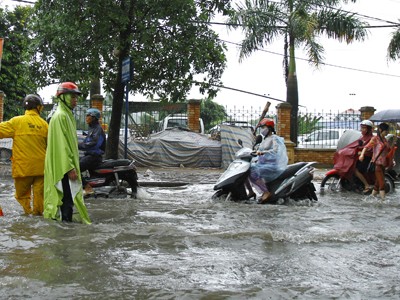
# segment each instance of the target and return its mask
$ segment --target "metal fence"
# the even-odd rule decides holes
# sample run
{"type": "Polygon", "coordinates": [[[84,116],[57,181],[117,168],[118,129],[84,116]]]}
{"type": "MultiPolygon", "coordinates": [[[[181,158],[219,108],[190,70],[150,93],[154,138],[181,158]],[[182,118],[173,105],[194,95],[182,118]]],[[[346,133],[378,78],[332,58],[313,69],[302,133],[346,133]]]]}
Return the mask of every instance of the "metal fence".
{"type": "Polygon", "coordinates": [[[344,132],[350,129],[359,130],[359,125],[361,121],[361,116],[360,112],[353,110],[349,110],[342,112],[300,112],[298,116],[298,147],[303,148],[319,148],[336,149],[339,140],[344,132]]]}
{"type": "MultiPolygon", "coordinates": [[[[331,111],[323,112],[300,111],[298,115],[298,146],[306,148],[331,148],[336,147],[337,141],[345,130],[352,129],[358,130],[361,119],[360,112],[353,110],[349,110],[344,112],[335,112],[331,111]]],[[[186,105],[170,104],[158,109],[156,105],[152,110],[141,111],[141,107],[137,107],[129,114],[128,125],[129,131],[133,138],[137,137],[146,138],[152,133],[159,131],[159,124],[167,115],[176,114],[186,115],[186,105]]],[[[246,107],[233,107],[229,108],[225,107],[225,120],[218,120],[218,124],[222,123],[246,127],[251,126],[254,128],[258,123],[264,107],[246,107]]],[[[89,105],[78,105],[74,110],[74,114],[76,118],[78,130],[87,130],[88,126],[85,122],[85,116],[89,105]]],[[[102,115],[102,122],[106,131],[111,117],[112,106],[105,106],[102,115]]],[[[266,116],[276,120],[276,111],[269,111],[266,116]]],[[[121,122],[121,134],[125,125],[125,114],[122,115],[121,122]]],[[[207,129],[210,129],[216,124],[204,124],[207,129]]],[[[44,117],[48,117],[49,111],[44,111],[44,117]]],[[[209,130],[205,131],[209,134],[209,130]]]]}

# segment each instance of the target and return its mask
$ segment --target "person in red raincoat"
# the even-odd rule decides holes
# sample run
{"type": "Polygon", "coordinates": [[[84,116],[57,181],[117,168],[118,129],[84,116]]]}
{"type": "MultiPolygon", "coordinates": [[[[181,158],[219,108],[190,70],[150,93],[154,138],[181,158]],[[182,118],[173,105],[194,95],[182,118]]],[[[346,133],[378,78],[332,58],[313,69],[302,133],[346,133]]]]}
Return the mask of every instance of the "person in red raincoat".
{"type": "Polygon", "coordinates": [[[372,131],[373,127],[373,123],[369,120],[365,120],[360,123],[362,137],[349,144],[335,153],[334,158],[334,167],[338,172],[338,174],[342,177],[352,180],[353,174],[358,177],[363,184],[364,188],[363,193],[367,194],[371,192],[368,181],[363,174],[366,174],[367,167],[370,160],[372,156],[372,151],[365,152],[365,161],[362,162],[358,160],[358,155],[369,142],[373,136],[372,131]]]}
{"type": "Polygon", "coordinates": [[[359,158],[360,161],[363,161],[365,157],[364,157],[366,150],[373,150],[373,155],[372,160],[375,164],[375,175],[376,179],[374,187],[372,193],[373,197],[379,193],[382,200],[384,200],[385,196],[385,181],[384,177],[385,169],[388,165],[387,156],[391,149],[390,145],[386,138],[389,131],[389,125],[386,123],[379,123],[378,129],[377,136],[373,137],[370,141],[364,148],[359,158]]]}
{"type": "MultiPolygon", "coordinates": [[[[371,160],[372,156],[372,150],[367,149],[365,152],[363,161],[357,160],[356,163],[356,167],[354,171],[356,176],[359,178],[364,185],[363,194],[369,194],[372,190],[367,180],[363,174],[366,174],[368,165],[371,160]]],[[[359,150],[360,152],[367,145],[373,136],[373,124],[370,120],[365,120],[360,123],[362,137],[358,140],[363,142],[360,143],[359,150]]]]}

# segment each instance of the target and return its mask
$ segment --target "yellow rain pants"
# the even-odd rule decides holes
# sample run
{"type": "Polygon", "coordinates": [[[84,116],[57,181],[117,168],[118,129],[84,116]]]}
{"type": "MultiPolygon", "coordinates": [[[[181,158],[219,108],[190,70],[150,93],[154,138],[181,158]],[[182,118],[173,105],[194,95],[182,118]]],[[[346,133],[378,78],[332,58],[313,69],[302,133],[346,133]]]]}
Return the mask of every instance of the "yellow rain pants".
{"type": "Polygon", "coordinates": [[[14,182],[16,191],[15,193],[15,197],[22,207],[23,207],[25,214],[43,215],[44,203],[44,176],[29,176],[25,177],[15,177],[14,182]],[[33,195],[33,210],[31,205],[32,197],[33,195]],[[31,196],[31,190],[34,193],[31,196]]]}

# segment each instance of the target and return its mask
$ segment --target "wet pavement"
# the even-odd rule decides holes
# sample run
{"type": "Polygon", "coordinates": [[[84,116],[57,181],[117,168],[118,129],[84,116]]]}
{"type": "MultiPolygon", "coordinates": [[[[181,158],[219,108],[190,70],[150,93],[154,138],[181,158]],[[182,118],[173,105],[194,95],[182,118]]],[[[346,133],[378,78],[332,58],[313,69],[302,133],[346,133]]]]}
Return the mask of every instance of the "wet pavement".
{"type": "Polygon", "coordinates": [[[59,223],[38,217],[26,217],[13,197],[12,177],[0,175],[0,203],[6,215],[0,218],[0,299],[400,299],[400,202],[397,192],[388,196],[385,202],[373,197],[350,193],[319,194],[319,182],[327,169],[318,169],[315,180],[319,202],[291,202],[286,205],[255,205],[225,201],[212,201],[213,185],[222,170],[218,169],[138,169],[141,181],[186,182],[190,184],[174,187],[161,187],[153,186],[140,188],[138,199],[125,199],[87,198],[86,203],[93,225],[59,223]]]}

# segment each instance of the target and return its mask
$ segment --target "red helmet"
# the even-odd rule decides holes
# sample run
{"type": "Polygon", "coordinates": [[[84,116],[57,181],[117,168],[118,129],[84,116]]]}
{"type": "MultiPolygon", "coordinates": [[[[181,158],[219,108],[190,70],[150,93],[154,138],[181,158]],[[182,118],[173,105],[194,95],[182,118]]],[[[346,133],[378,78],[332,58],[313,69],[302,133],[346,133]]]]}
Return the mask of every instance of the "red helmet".
{"type": "Polygon", "coordinates": [[[265,126],[274,128],[275,126],[273,119],[267,118],[262,119],[259,123],[258,126],[258,127],[265,126]]]}
{"type": "Polygon", "coordinates": [[[57,89],[56,96],[57,97],[62,94],[68,93],[77,94],[79,95],[82,94],[78,87],[75,83],[71,82],[64,82],[60,84],[57,89]]]}

